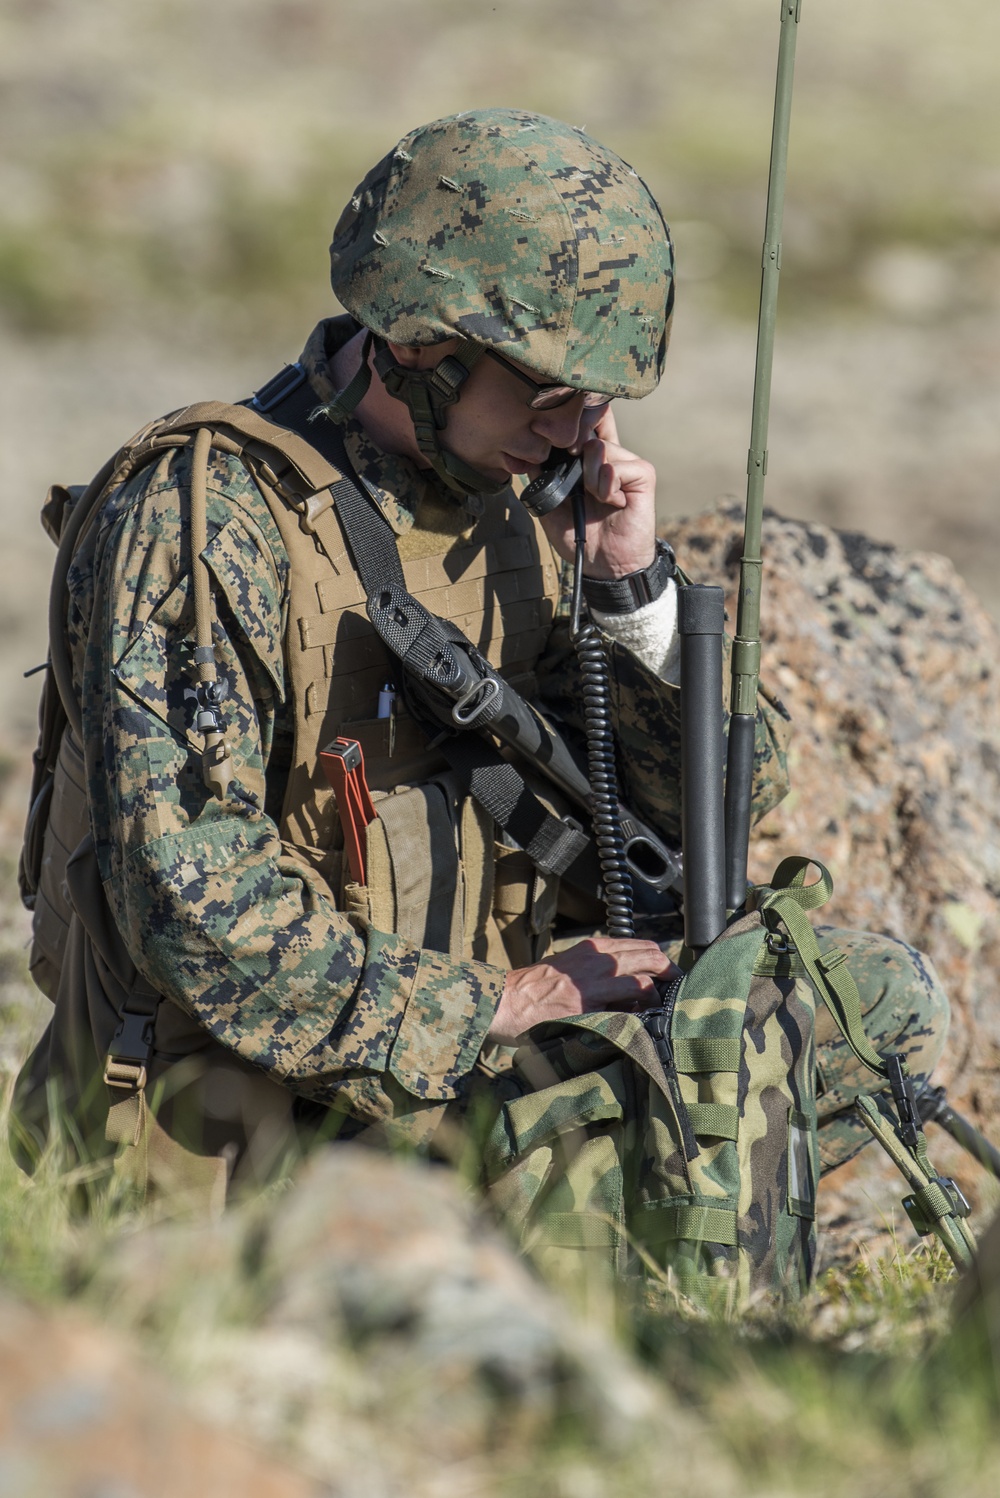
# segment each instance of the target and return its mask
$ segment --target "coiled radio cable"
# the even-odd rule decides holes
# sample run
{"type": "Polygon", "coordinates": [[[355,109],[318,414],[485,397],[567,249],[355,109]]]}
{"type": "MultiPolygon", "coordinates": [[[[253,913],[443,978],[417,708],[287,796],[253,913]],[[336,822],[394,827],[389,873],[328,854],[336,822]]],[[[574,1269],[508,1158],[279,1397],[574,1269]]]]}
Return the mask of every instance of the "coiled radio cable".
{"type": "Polygon", "coordinates": [[[609,936],[630,938],[634,936],[632,883],[625,852],[625,840],[619,808],[614,743],[611,719],[611,698],[608,660],[601,633],[584,610],[582,591],[586,532],[585,501],[581,483],[572,492],[575,556],[571,612],[571,636],[580,667],[591,803],[592,826],[600,863],[609,936]]]}

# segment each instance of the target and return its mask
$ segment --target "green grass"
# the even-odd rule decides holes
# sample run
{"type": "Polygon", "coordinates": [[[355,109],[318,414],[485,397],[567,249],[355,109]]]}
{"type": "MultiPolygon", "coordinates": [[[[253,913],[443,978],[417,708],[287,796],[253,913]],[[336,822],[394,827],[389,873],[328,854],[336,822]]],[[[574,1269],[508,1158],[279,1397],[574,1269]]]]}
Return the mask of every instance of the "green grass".
{"type": "MultiPolygon", "coordinates": [[[[789,1307],[764,1306],[742,1316],[714,1316],[695,1309],[654,1281],[619,1297],[612,1316],[620,1339],[654,1380],[663,1383],[704,1421],[706,1441],[733,1460],[746,1493],[836,1495],[987,1498],[1000,1453],[996,1372],[981,1320],[952,1329],[952,1272],[943,1251],[922,1246],[910,1252],[829,1272],[805,1299],[789,1307]]],[[[6,1288],[47,1304],[80,1303],[144,1340],[180,1381],[204,1375],[217,1353],[261,1323],[272,1287],[261,1282],[253,1262],[254,1222],[280,1208],[280,1194],[243,1207],[238,1218],[195,1251],[199,1273],[192,1274],[191,1230],[179,1223],[152,1253],[144,1247],[154,1216],[123,1191],[106,1167],[71,1167],[66,1140],[51,1147],[30,1181],[17,1170],[5,1146],[0,1146],[0,1278],[6,1288]],[[116,1267],[137,1257],[152,1273],[125,1274],[123,1290],[116,1267]]],[[[508,1430],[501,1399],[487,1457],[498,1494],[522,1492],[544,1498],[592,1493],[643,1498],[670,1491],[657,1478],[671,1461],[648,1431],[635,1448],[617,1452],[572,1408],[526,1423],[523,1412],[508,1430]]],[[[368,1371],[364,1346],[343,1353],[356,1362],[359,1378],[393,1379],[384,1348],[368,1371]]],[[[403,1379],[393,1420],[407,1421],[406,1401],[418,1393],[403,1379]]],[[[290,1427],[281,1439],[293,1457],[298,1437],[290,1427]]]]}

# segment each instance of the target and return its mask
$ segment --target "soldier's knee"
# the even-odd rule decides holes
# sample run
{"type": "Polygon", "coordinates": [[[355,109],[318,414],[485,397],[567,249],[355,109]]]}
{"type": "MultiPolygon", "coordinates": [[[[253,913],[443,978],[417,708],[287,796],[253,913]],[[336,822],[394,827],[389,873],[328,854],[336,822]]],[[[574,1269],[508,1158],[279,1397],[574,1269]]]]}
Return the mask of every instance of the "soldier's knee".
{"type": "MultiPolygon", "coordinates": [[[[943,1051],[949,1024],[949,1001],[927,956],[902,941],[872,933],[820,928],[816,932],[821,948],[843,951],[859,991],[865,1031],[876,1053],[904,1053],[918,1093],[926,1084],[943,1051]]],[[[840,1033],[831,1012],[822,1005],[817,1016],[817,1045],[821,1163],[824,1173],[852,1157],[870,1138],[853,1111],[853,1100],[856,1094],[880,1089],[880,1080],[855,1058],[840,1033]]]]}
{"type": "MultiPolygon", "coordinates": [[[[898,939],[866,932],[821,928],[816,932],[822,949],[836,948],[843,951],[859,992],[865,1031],[876,1052],[903,1050],[909,1059],[914,1076],[928,1076],[941,1055],[946,1040],[950,1014],[948,998],[928,957],[898,939]]],[[[817,1025],[817,1043],[838,1049],[839,1032],[832,1015],[825,1008],[817,1025]]]]}

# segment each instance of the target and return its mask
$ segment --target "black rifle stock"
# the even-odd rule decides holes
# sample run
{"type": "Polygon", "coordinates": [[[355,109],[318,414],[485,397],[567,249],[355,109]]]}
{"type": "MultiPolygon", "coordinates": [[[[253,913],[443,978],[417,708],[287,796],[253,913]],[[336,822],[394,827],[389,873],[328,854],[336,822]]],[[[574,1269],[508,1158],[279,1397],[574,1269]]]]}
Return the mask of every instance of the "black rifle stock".
{"type": "Polygon", "coordinates": [[[686,585],[678,589],[678,626],[681,654],[681,815],[683,860],[685,945],[696,953],[711,944],[726,925],[723,769],[722,640],[724,625],[724,600],[721,586],[686,585]]]}

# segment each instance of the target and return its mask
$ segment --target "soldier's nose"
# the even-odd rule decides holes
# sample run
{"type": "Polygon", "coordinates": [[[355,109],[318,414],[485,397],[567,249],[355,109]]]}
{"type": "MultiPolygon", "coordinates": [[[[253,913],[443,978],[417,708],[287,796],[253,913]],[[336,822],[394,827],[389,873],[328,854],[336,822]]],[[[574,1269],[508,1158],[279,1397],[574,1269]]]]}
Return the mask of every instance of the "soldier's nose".
{"type": "Polygon", "coordinates": [[[532,412],[531,429],[538,435],[543,436],[555,447],[566,448],[576,444],[580,436],[581,423],[584,407],[582,394],[561,406],[532,412]]]}

